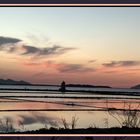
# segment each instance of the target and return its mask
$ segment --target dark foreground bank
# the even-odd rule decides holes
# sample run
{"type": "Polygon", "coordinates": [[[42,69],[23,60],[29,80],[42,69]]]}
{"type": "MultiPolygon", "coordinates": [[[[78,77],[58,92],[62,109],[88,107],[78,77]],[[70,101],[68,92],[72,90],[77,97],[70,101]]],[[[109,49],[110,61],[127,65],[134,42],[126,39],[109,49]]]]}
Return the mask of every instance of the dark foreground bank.
{"type": "Polygon", "coordinates": [[[14,132],[9,134],[16,134],[14,133],[19,134],[139,134],[140,132],[140,128],[132,128],[124,127],[120,128],[116,127],[118,128],[95,128],[79,129],[67,129],[59,128],[61,129],[52,128],[48,129],[42,128],[43,129],[29,131],[23,132],[14,132]]]}

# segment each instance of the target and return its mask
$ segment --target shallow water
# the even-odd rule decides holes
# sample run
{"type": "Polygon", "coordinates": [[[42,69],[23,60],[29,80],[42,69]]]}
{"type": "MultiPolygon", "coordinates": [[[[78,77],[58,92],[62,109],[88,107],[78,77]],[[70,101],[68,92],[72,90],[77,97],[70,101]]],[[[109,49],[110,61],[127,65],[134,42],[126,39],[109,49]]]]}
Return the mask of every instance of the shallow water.
{"type": "Polygon", "coordinates": [[[51,127],[63,127],[62,118],[68,123],[70,127],[73,116],[77,119],[76,128],[100,127],[113,127],[117,126],[121,127],[119,123],[112,115],[113,115],[117,116],[120,121],[124,121],[119,117],[124,118],[123,111],[117,110],[115,109],[129,109],[133,110],[136,109],[140,109],[139,105],[140,103],[140,97],[134,96],[112,95],[102,95],[83,93],[62,94],[58,92],[48,92],[50,91],[44,92],[30,92],[18,91],[11,91],[7,90],[3,91],[0,91],[0,128],[4,132],[6,128],[1,126],[6,124],[7,119],[12,125],[15,129],[21,131],[37,129],[44,127],[48,128],[51,127]],[[111,110],[112,116],[106,109],[108,108],[113,109],[111,110]],[[77,98],[71,98],[75,96],[77,98]]]}

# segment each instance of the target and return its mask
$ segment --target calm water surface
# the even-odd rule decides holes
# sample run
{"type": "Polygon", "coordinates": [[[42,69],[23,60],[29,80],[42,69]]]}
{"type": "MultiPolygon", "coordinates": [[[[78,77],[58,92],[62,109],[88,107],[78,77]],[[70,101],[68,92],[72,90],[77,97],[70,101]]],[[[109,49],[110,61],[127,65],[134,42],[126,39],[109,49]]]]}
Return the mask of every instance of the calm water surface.
{"type": "Polygon", "coordinates": [[[111,127],[120,126],[117,120],[112,117],[108,111],[104,111],[108,108],[113,109],[113,114],[120,117],[124,118],[122,111],[115,109],[126,109],[131,108],[132,110],[136,109],[140,109],[139,107],[140,101],[140,96],[134,96],[112,95],[106,95],[82,93],[63,94],[59,92],[52,92],[48,91],[46,92],[32,91],[34,92],[28,91],[23,91],[11,90],[13,91],[8,90],[0,90],[0,130],[4,132],[6,129],[6,121],[10,122],[15,129],[20,131],[31,130],[42,128],[57,127],[55,128],[63,127],[62,119],[65,119],[68,124],[70,125],[73,117],[77,118],[76,127],[77,128],[100,127],[104,128],[105,127],[111,127]]]}

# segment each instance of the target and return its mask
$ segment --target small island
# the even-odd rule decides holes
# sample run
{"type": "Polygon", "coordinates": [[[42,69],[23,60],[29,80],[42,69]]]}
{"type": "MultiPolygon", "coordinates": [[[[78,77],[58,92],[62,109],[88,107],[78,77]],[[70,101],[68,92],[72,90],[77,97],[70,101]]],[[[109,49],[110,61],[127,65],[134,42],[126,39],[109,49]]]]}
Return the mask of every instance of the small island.
{"type": "Polygon", "coordinates": [[[21,80],[20,81],[9,79],[0,79],[0,85],[31,85],[31,83],[21,80]]]}
{"type": "Polygon", "coordinates": [[[137,85],[136,85],[130,88],[135,89],[140,89],[140,84],[139,84],[137,85]]]}

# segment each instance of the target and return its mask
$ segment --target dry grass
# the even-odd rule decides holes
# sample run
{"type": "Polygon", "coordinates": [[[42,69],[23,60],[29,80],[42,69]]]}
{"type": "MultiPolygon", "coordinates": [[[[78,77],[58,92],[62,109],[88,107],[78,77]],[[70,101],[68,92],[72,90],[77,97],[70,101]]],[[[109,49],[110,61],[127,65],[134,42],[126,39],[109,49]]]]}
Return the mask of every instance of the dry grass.
{"type": "Polygon", "coordinates": [[[62,120],[63,127],[66,129],[71,129],[69,128],[74,129],[75,129],[77,125],[78,118],[76,116],[76,115],[72,117],[71,123],[68,123],[66,119],[64,118],[60,119],[62,120]]]}
{"type": "Polygon", "coordinates": [[[109,115],[110,115],[118,122],[121,127],[137,128],[140,126],[140,111],[139,113],[140,102],[134,110],[133,105],[134,104],[129,103],[125,103],[124,101],[124,110],[117,112],[119,111],[114,111],[108,110],[109,115]]]}

